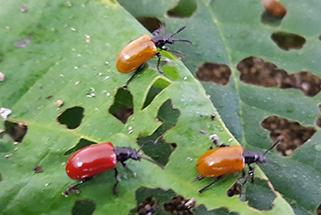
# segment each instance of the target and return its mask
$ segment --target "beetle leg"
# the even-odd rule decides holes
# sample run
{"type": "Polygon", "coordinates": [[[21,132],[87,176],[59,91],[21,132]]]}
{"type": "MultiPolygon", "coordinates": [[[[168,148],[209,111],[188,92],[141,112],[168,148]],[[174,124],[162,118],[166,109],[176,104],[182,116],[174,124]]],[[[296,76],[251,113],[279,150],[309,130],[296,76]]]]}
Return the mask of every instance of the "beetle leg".
{"type": "Polygon", "coordinates": [[[156,55],[158,59],[157,62],[157,69],[160,74],[160,75],[164,75],[165,74],[161,71],[160,67],[161,59],[161,55],[162,54],[158,53],[156,55]]]}
{"type": "Polygon", "coordinates": [[[252,183],[254,182],[254,168],[252,166],[248,165],[249,169],[248,173],[251,184],[252,183]]]}
{"type": "Polygon", "coordinates": [[[216,178],[210,183],[198,191],[199,193],[203,193],[205,191],[211,186],[221,179],[223,177],[220,176],[216,178]]]}
{"type": "Polygon", "coordinates": [[[141,65],[136,69],[136,70],[132,76],[128,79],[126,83],[126,84],[122,87],[127,88],[130,82],[135,78],[136,78],[136,76],[142,72],[143,70],[144,72],[144,68],[145,64],[141,65]]]}
{"type": "MultiPolygon", "coordinates": [[[[213,144],[214,145],[218,147],[228,147],[229,145],[222,143],[220,143],[220,139],[218,135],[217,134],[213,134],[209,136],[209,137],[213,144]]],[[[212,148],[213,147],[209,148],[212,149],[212,148]]]]}
{"type": "Polygon", "coordinates": [[[194,182],[197,181],[199,181],[205,178],[206,177],[201,176],[197,176],[194,180],[194,182]]]}
{"type": "Polygon", "coordinates": [[[227,192],[227,194],[230,198],[231,197],[235,195],[240,194],[242,193],[242,189],[243,183],[239,180],[243,178],[239,178],[232,186],[227,192]]]}
{"type": "Polygon", "coordinates": [[[120,177],[117,169],[116,167],[114,170],[114,175],[116,182],[114,183],[112,191],[114,195],[117,195],[118,191],[118,185],[120,181],[120,177]]]}
{"type": "Polygon", "coordinates": [[[125,162],[121,162],[122,165],[126,170],[127,171],[134,177],[136,177],[136,174],[129,168],[128,167],[126,163],[125,162]]]}
{"type": "Polygon", "coordinates": [[[87,178],[86,178],[73,185],[69,186],[62,194],[66,197],[67,197],[71,194],[78,194],[80,193],[79,186],[83,184],[91,179],[91,177],[87,178]]]}

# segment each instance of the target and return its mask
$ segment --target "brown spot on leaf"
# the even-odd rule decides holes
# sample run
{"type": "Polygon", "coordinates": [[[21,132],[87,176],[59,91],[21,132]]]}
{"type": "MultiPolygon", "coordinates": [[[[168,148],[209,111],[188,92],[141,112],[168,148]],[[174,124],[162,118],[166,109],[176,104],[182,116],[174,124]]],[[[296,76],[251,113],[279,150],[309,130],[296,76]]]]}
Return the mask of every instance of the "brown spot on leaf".
{"type": "Polygon", "coordinates": [[[262,127],[270,131],[270,135],[274,142],[278,139],[282,142],[276,146],[277,151],[279,151],[282,155],[287,156],[292,154],[295,150],[306,142],[316,131],[313,127],[305,127],[301,125],[297,122],[287,120],[287,119],[276,116],[270,116],[262,121],[262,127]]]}
{"type": "Polygon", "coordinates": [[[291,49],[301,49],[305,43],[306,42],[305,38],[299,35],[292,33],[284,32],[278,31],[280,32],[274,32],[271,36],[272,39],[278,46],[280,48],[287,51],[291,49]]]}
{"type": "Polygon", "coordinates": [[[133,97],[129,90],[124,88],[119,88],[114,98],[114,103],[110,106],[109,111],[109,112],[123,123],[125,124],[130,116],[132,115],[134,111],[133,106],[133,97]]]}
{"type": "Polygon", "coordinates": [[[199,68],[196,74],[197,78],[201,81],[210,81],[214,82],[218,84],[225,85],[227,84],[230,78],[231,72],[231,70],[227,65],[223,64],[211,63],[207,62],[202,65],[199,68]]]}
{"type": "Polygon", "coordinates": [[[246,83],[257,85],[265,87],[277,87],[285,89],[288,88],[293,88],[301,90],[305,95],[310,96],[314,96],[320,92],[321,88],[321,79],[317,76],[311,73],[306,71],[302,71],[297,73],[292,74],[288,74],[285,70],[279,68],[274,64],[263,60],[263,59],[255,57],[249,57],[242,60],[237,66],[237,68],[240,72],[240,79],[246,83]]]}
{"type": "Polygon", "coordinates": [[[42,173],[44,171],[42,167],[43,166],[39,166],[39,165],[35,167],[34,167],[33,171],[34,169],[34,173],[42,173]]]}

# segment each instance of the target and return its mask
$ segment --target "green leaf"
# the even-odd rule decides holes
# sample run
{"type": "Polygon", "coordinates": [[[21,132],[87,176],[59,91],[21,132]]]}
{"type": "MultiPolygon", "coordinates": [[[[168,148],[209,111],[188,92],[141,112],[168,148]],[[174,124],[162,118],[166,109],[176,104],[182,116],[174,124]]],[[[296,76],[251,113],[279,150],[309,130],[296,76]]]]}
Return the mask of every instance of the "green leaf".
{"type": "MultiPolygon", "coordinates": [[[[296,122],[305,127],[309,127],[317,130],[311,138],[302,146],[296,149],[292,156],[284,157],[273,152],[268,157],[267,165],[261,165],[262,169],[272,183],[275,189],[281,193],[293,208],[296,214],[315,214],[317,208],[321,202],[320,147],[320,128],[316,127],[315,120],[321,116],[318,107],[320,100],[320,93],[308,96],[297,89],[303,85],[285,89],[277,88],[277,83],[272,87],[255,86],[240,80],[240,72],[237,68],[242,60],[251,56],[260,58],[267,62],[275,64],[278,69],[287,72],[287,77],[296,77],[292,75],[305,71],[314,76],[314,80],[319,79],[316,86],[309,86],[319,89],[321,74],[320,68],[321,44],[319,38],[321,21],[319,17],[321,6],[320,1],[315,0],[297,3],[287,0],[281,1],[287,9],[287,15],[281,20],[272,19],[265,20],[264,10],[259,1],[251,0],[238,0],[230,2],[222,0],[199,0],[197,4],[197,10],[189,17],[181,18],[169,17],[165,12],[161,15],[149,13],[148,17],[155,17],[166,24],[168,32],[172,32],[181,26],[187,26],[186,30],[180,34],[180,38],[185,38],[193,41],[193,46],[177,43],[173,49],[179,50],[184,53],[183,61],[194,75],[202,64],[207,62],[228,65],[232,73],[227,85],[222,85],[211,81],[202,83],[226,125],[236,138],[248,149],[257,150],[268,148],[272,141],[268,130],[264,129],[261,122],[270,116],[277,116],[292,122],[296,122]],[[272,39],[272,35],[277,32],[286,32],[280,36],[295,34],[304,38],[304,44],[298,39],[289,38],[285,41],[298,47],[295,49],[283,50],[272,39]]],[[[143,16],[146,9],[135,1],[135,5],[126,3],[126,8],[136,16],[143,16]]],[[[173,6],[168,6],[168,10],[172,10],[173,6]]],[[[262,81],[259,76],[255,81],[262,81]]],[[[292,135],[300,136],[300,132],[292,135]]],[[[125,0],[119,2],[130,2],[125,0]]],[[[311,79],[306,81],[311,83],[311,79]]]]}
{"type": "MultiPolygon", "coordinates": [[[[238,143],[225,127],[202,87],[193,77],[181,62],[169,54],[164,53],[170,61],[163,69],[166,76],[160,76],[156,71],[154,62],[150,63],[148,68],[129,85],[129,93],[123,92],[118,96],[115,95],[131,76],[118,73],[114,65],[117,54],[127,43],[143,34],[147,31],[117,3],[111,0],[97,1],[80,0],[76,1],[40,1],[28,0],[22,4],[18,1],[2,1],[0,11],[0,34],[2,41],[0,45],[1,64],[0,69],[6,76],[6,80],[0,83],[0,107],[10,108],[13,112],[6,124],[12,124],[11,130],[5,127],[7,133],[22,143],[14,142],[7,134],[0,139],[0,210],[1,214],[64,214],[68,213],[105,214],[126,214],[136,206],[135,192],[141,187],[169,189],[186,198],[195,198],[198,205],[204,204],[208,210],[214,209],[223,213],[227,211],[235,211],[241,214],[266,214],[250,207],[236,197],[228,198],[225,192],[231,187],[237,176],[228,177],[216,185],[215,190],[199,195],[197,191],[210,181],[192,182],[196,175],[195,164],[197,159],[211,144],[208,135],[214,133],[220,136],[221,140],[230,144],[238,143]],[[151,136],[160,128],[164,129],[162,133],[163,144],[175,142],[176,146],[165,161],[166,165],[163,169],[144,160],[140,162],[129,161],[128,165],[136,174],[135,178],[119,167],[122,177],[118,196],[112,195],[111,190],[114,183],[113,172],[107,172],[96,177],[82,186],[80,195],[72,195],[66,198],[61,193],[74,182],[65,174],[65,163],[70,153],[79,148],[89,144],[111,141],[116,146],[129,146],[138,149],[137,138],[151,136]],[[170,113],[174,116],[169,118],[163,105],[170,101],[170,113]],[[152,99],[154,91],[150,88],[158,88],[159,93],[152,99]],[[132,107],[134,115],[128,116],[123,114],[129,114],[132,107]],[[126,117],[126,124],[119,120],[126,117]],[[121,115],[116,114],[122,108],[121,115]],[[214,113],[215,120],[210,119],[214,113]]],[[[274,202],[275,206],[269,213],[291,214],[291,210],[281,197],[277,196],[274,202]]]]}

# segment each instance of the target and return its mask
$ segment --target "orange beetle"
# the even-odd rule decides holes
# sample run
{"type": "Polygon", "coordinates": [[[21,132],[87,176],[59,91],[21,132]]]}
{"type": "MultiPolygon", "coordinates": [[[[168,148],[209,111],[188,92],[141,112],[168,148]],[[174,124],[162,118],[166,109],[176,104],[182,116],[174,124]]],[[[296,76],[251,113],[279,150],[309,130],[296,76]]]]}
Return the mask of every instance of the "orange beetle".
{"type": "MultiPolygon", "coordinates": [[[[196,165],[196,169],[198,173],[197,180],[210,177],[211,178],[215,178],[217,179],[199,190],[199,194],[203,192],[220,179],[222,176],[230,174],[239,172],[243,172],[243,177],[245,177],[244,169],[247,164],[249,169],[248,174],[252,182],[254,178],[254,169],[250,164],[257,163],[266,163],[266,153],[275,147],[280,141],[278,140],[273,144],[271,148],[267,150],[263,153],[257,152],[245,151],[240,145],[234,146],[229,146],[222,144],[217,148],[209,150],[202,155],[198,160],[196,165]]],[[[212,143],[217,144],[217,139],[212,143]]],[[[247,178],[244,179],[247,181],[247,178]]]]}
{"type": "Polygon", "coordinates": [[[159,68],[161,57],[160,52],[159,54],[158,49],[163,50],[168,50],[165,46],[167,44],[173,44],[177,41],[186,42],[192,43],[190,41],[182,39],[175,39],[174,36],[186,28],[184,26],[177,30],[174,34],[168,35],[164,35],[164,26],[162,25],[159,29],[155,30],[152,34],[152,36],[148,35],[144,35],[131,42],[122,49],[119,54],[116,60],[116,67],[119,72],[124,73],[130,73],[137,70],[149,60],[153,57],[158,56],[157,69],[162,75],[162,73],[159,68]]]}

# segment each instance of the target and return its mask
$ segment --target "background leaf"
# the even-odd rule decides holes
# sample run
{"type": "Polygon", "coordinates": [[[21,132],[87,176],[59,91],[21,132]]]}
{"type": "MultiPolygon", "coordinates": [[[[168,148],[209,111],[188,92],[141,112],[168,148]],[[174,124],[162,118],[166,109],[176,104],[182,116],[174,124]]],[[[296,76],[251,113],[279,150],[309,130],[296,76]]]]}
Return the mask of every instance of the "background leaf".
{"type": "MultiPolygon", "coordinates": [[[[287,15],[281,20],[265,20],[264,10],[259,1],[255,0],[240,0],[229,2],[222,0],[208,0],[195,1],[191,4],[197,3],[197,8],[190,17],[172,17],[167,12],[161,15],[150,13],[136,1],[134,5],[125,0],[120,0],[121,3],[126,2],[125,7],[137,17],[146,16],[156,18],[165,23],[169,32],[186,25],[187,29],[179,36],[193,41],[193,46],[189,47],[185,44],[176,44],[175,49],[182,51],[184,55],[183,61],[195,76],[199,68],[206,62],[227,65],[232,72],[228,84],[224,85],[209,81],[202,83],[226,125],[236,138],[248,149],[267,148],[271,142],[269,131],[263,128],[261,123],[270,116],[276,116],[284,120],[296,123],[316,131],[312,137],[304,138],[299,131],[290,131],[293,135],[306,142],[290,156],[284,157],[274,153],[269,156],[269,162],[261,167],[275,188],[284,196],[294,209],[296,214],[314,214],[321,201],[320,190],[321,186],[320,169],[320,128],[316,126],[315,121],[320,118],[320,111],[318,107],[320,100],[320,45],[320,21],[318,13],[321,8],[320,0],[296,3],[286,0],[281,1],[287,9],[287,15]],[[285,70],[277,73],[291,80],[295,77],[299,77],[297,86],[288,86],[283,83],[276,83],[268,88],[261,86],[252,85],[240,80],[240,61],[252,56],[274,64],[278,70],[285,70]],[[294,49],[290,48],[286,51],[273,41],[272,36],[280,32],[286,32],[285,42],[299,47],[294,49]],[[310,79],[305,81],[299,73],[307,70],[310,79]],[[307,88],[301,87],[304,85],[316,90],[315,95],[308,95],[307,88]],[[292,34],[304,38],[304,43],[293,39],[292,34]]],[[[276,77],[271,77],[263,76],[251,77],[253,82],[265,82],[259,78],[281,81],[276,77]]],[[[270,72],[261,68],[261,74],[270,72]]],[[[283,136],[272,133],[273,138],[283,136]]],[[[168,11],[176,8],[169,5],[168,11]]],[[[284,148],[286,144],[281,144],[280,148],[284,148]]],[[[251,67],[256,72],[260,69],[251,67]]],[[[274,129],[275,133],[282,131],[274,129]]],[[[187,1],[182,0],[180,4],[187,1]]]]}
{"type": "MultiPolygon", "coordinates": [[[[10,130],[5,126],[6,132],[22,143],[15,142],[6,134],[0,141],[0,210],[2,214],[65,214],[69,212],[76,214],[83,213],[92,214],[126,214],[136,206],[135,192],[140,187],[170,189],[186,198],[195,198],[199,206],[203,204],[209,209],[201,209],[207,211],[215,208],[216,213],[225,214],[229,211],[235,211],[241,214],[256,214],[293,213],[287,203],[277,194],[272,211],[264,212],[250,207],[236,197],[228,198],[225,194],[237,176],[228,177],[217,185],[215,191],[210,191],[200,196],[196,192],[209,181],[195,183],[192,179],[196,176],[195,161],[211,144],[207,134],[216,133],[222,141],[231,144],[238,144],[225,127],[202,87],[193,77],[180,61],[169,54],[164,53],[170,61],[163,69],[167,77],[160,77],[156,71],[153,62],[129,87],[130,94],[125,93],[120,96],[125,102],[117,102],[117,93],[130,76],[117,73],[114,66],[115,58],[120,49],[130,41],[147,32],[144,28],[120,6],[115,1],[89,1],[85,0],[73,1],[16,1],[2,1],[0,11],[0,35],[2,39],[0,46],[1,65],[0,69],[6,76],[6,80],[0,83],[0,106],[12,109],[13,113],[7,122],[13,124],[14,129],[10,130]],[[179,111],[178,119],[174,126],[170,120],[166,125],[167,130],[163,134],[163,140],[167,143],[176,143],[176,148],[171,152],[167,165],[162,169],[149,162],[128,162],[129,167],[138,175],[133,177],[120,168],[123,177],[118,197],[113,196],[110,191],[114,181],[112,171],[98,176],[81,188],[81,194],[65,198],[61,194],[73,181],[68,178],[64,169],[68,154],[77,148],[88,144],[112,141],[115,146],[130,146],[138,149],[136,142],[138,137],[150,136],[161,126],[166,117],[161,117],[160,107],[170,100],[172,108],[179,111]],[[125,115],[113,115],[108,112],[113,104],[133,110],[133,114],[127,118],[126,124],[119,120],[125,115]],[[153,85],[165,88],[143,109],[149,90],[153,85]],[[27,126],[26,134],[20,131],[27,126]],[[213,114],[217,117],[211,120],[213,114]],[[206,131],[206,135],[199,131],[206,131]]],[[[122,113],[130,115],[130,111],[122,113]]]]}

